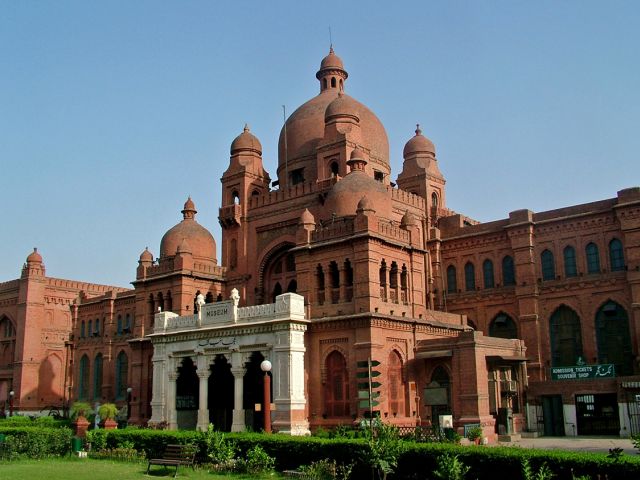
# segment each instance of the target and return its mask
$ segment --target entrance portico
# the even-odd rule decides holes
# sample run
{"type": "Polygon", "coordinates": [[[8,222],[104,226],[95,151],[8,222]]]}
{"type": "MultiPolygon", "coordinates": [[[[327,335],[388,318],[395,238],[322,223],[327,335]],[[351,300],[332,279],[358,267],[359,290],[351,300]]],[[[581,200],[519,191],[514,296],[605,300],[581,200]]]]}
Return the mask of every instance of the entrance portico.
{"type": "Polygon", "coordinates": [[[220,430],[243,431],[248,426],[256,428],[264,410],[262,395],[262,374],[259,370],[260,360],[267,359],[272,362],[272,401],[275,405],[272,424],[275,430],[296,435],[310,433],[305,413],[306,401],[304,390],[304,335],[309,322],[305,319],[304,298],[292,292],[277,296],[275,303],[238,308],[239,294],[234,288],[230,300],[203,305],[198,313],[190,316],[179,316],[168,311],[155,314],[153,334],[148,335],[153,344],[153,388],[151,424],[166,423],[169,428],[197,428],[205,431],[210,421],[220,430]]]}

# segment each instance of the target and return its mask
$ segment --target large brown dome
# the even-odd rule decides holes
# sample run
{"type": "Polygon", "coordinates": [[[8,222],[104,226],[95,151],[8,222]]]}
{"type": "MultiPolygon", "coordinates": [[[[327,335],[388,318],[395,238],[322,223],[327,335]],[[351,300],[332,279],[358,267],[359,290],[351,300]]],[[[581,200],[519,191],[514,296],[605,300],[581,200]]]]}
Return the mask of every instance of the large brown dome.
{"type": "Polygon", "coordinates": [[[166,232],[161,241],[160,250],[160,258],[170,257],[175,256],[185,239],[188,243],[190,252],[196,257],[209,260],[216,263],[216,246],[214,238],[208,230],[199,224],[195,219],[196,210],[193,203],[189,197],[182,212],[183,214],[183,220],[166,232]]]}
{"type": "MultiPolygon", "coordinates": [[[[336,99],[339,94],[343,95],[343,103],[348,104],[358,118],[361,131],[362,147],[369,152],[372,166],[380,161],[390,172],[388,137],[382,124],[375,114],[366,106],[342,92],[341,87],[330,88],[323,88],[319,94],[302,105],[292,113],[286,121],[287,141],[287,152],[286,157],[289,169],[305,167],[306,162],[315,165],[316,149],[324,136],[325,128],[325,112],[330,103],[336,99]]],[[[285,151],[284,138],[285,126],[280,133],[279,141],[278,166],[278,175],[281,179],[285,168],[285,151]]],[[[332,53],[324,59],[319,75],[327,69],[328,63],[335,63],[335,68],[342,67],[334,58],[340,59],[332,53]]],[[[317,179],[305,176],[305,180],[313,182],[317,179]]],[[[309,171],[315,171],[314,165],[309,171]]]]}

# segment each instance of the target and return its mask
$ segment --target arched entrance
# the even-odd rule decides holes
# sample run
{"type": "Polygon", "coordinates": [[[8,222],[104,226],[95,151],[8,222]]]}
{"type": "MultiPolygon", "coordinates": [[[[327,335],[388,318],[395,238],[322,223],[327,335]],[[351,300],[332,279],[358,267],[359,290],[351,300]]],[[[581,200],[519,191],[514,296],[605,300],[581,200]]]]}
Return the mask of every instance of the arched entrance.
{"type": "Polygon", "coordinates": [[[186,357],[181,361],[181,365],[178,369],[179,374],[176,383],[176,400],[177,422],[179,429],[195,429],[197,424],[197,419],[199,395],[199,379],[196,372],[196,367],[193,361],[190,357],[186,357]]]}
{"type": "Polygon", "coordinates": [[[439,415],[449,415],[452,413],[451,404],[451,399],[450,376],[446,369],[442,366],[437,366],[434,370],[431,376],[431,381],[427,388],[428,389],[433,389],[433,392],[439,394],[433,398],[440,398],[440,400],[434,402],[431,406],[431,419],[432,425],[439,425],[439,415]],[[440,389],[439,393],[436,389],[440,389]]]}
{"type": "MultiPolygon", "coordinates": [[[[265,358],[260,352],[253,352],[246,364],[246,372],[243,378],[243,388],[244,394],[243,403],[243,407],[245,411],[245,423],[247,427],[255,431],[259,431],[263,429],[264,425],[264,407],[263,403],[264,389],[264,373],[259,366],[265,358]],[[256,409],[256,405],[259,405],[259,410],[256,409]]],[[[271,390],[271,403],[273,400],[273,393],[271,390]]],[[[271,382],[271,387],[273,390],[273,382],[271,382]]],[[[271,377],[271,371],[268,375],[271,377]]]]}
{"type": "Polygon", "coordinates": [[[216,430],[228,432],[231,428],[233,416],[234,400],[234,377],[231,371],[231,367],[224,355],[217,355],[213,363],[210,367],[211,374],[208,379],[208,400],[209,422],[213,424],[216,430]]]}

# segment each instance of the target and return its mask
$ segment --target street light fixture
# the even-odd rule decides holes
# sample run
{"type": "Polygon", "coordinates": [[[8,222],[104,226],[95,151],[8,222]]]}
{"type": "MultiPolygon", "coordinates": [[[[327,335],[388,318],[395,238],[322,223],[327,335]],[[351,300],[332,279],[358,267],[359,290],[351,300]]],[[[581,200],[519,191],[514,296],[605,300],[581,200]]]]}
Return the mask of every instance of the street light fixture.
{"type": "Polygon", "coordinates": [[[271,433],[270,403],[271,397],[271,392],[269,372],[271,371],[272,365],[270,361],[264,360],[260,365],[261,370],[265,373],[264,378],[264,429],[265,433],[271,433]]]}
{"type": "Polygon", "coordinates": [[[13,416],[13,404],[15,392],[12,389],[9,393],[9,415],[10,417],[13,416]]]}

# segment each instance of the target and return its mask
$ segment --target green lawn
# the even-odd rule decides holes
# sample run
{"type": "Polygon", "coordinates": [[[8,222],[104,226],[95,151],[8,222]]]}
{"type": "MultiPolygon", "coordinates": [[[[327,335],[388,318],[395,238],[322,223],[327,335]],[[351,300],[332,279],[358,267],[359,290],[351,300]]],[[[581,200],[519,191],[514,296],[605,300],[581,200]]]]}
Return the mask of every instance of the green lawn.
{"type": "MultiPolygon", "coordinates": [[[[80,459],[73,457],[62,459],[0,461],[0,478],[27,480],[31,479],[44,480],[126,480],[133,479],[142,480],[151,478],[156,479],[173,479],[174,468],[167,469],[157,466],[151,466],[150,475],[146,476],[147,463],[132,463],[116,462],[108,460],[80,459]]],[[[242,479],[269,480],[283,479],[277,474],[260,476],[246,475],[216,475],[208,473],[206,469],[199,469],[193,470],[189,467],[179,467],[177,479],[203,480],[242,479]]]]}

